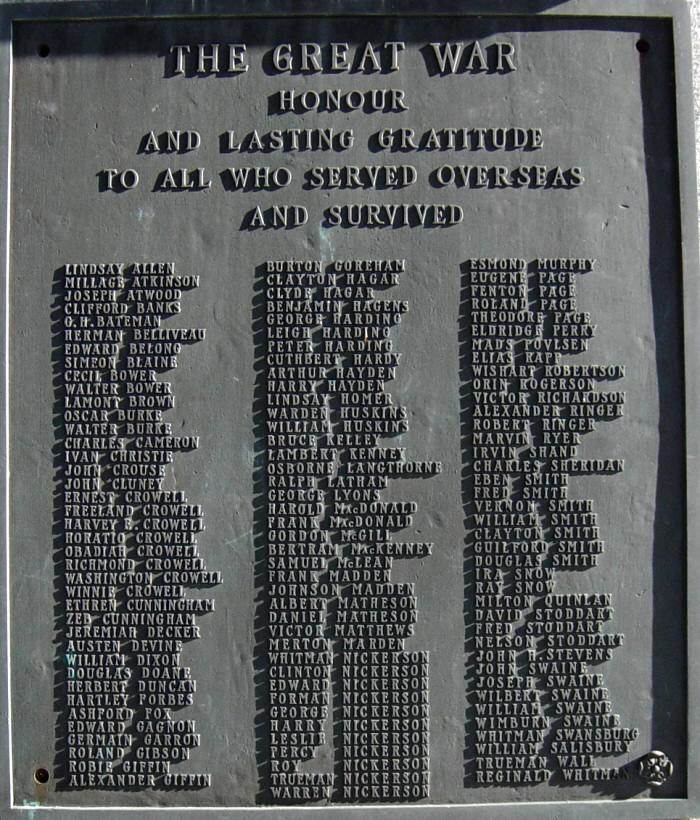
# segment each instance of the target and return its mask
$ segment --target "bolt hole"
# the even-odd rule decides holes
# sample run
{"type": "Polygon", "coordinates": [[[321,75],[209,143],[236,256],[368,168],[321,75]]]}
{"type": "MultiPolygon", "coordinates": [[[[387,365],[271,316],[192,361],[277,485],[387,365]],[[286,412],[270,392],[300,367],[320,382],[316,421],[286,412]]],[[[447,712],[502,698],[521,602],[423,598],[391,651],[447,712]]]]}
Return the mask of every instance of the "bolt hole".
{"type": "Polygon", "coordinates": [[[34,779],[36,783],[41,784],[45,784],[49,781],[50,777],[49,771],[46,768],[40,767],[35,770],[34,775],[34,779]]]}
{"type": "Polygon", "coordinates": [[[44,58],[48,57],[50,53],[50,49],[49,45],[45,44],[40,44],[37,50],[40,57],[44,58]]]}
{"type": "Polygon", "coordinates": [[[647,53],[650,49],[650,44],[647,40],[643,39],[639,39],[636,44],[636,48],[641,54],[647,53]]]}

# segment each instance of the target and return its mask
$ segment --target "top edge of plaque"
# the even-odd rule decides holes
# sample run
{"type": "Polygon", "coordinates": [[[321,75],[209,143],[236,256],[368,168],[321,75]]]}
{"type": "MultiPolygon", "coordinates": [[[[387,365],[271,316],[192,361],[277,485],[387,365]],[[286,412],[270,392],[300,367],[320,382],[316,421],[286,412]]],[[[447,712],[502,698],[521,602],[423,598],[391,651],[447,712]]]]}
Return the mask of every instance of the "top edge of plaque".
{"type": "Polygon", "coordinates": [[[671,17],[689,20],[690,0],[565,0],[451,0],[436,0],[427,8],[422,8],[413,0],[355,0],[351,2],[315,0],[190,0],[88,0],[0,0],[3,16],[20,19],[64,18],[69,19],[86,19],[129,16],[160,17],[283,16],[293,17],[306,16],[374,16],[381,17],[399,15],[405,17],[466,16],[482,16],[491,17],[520,15],[525,16],[557,15],[566,16],[609,17],[614,16],[671,17]]]}

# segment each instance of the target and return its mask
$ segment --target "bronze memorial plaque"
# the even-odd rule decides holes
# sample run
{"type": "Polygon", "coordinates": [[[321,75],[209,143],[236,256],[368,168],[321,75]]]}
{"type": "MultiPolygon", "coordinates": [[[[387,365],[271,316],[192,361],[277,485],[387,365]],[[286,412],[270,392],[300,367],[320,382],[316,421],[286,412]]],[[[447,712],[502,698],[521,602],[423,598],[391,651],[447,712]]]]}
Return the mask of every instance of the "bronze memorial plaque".
{"type": "Polygon", "coordinates": [[[322,817],[673,818],[700,816],[696,719],[698,460],[698,251],[688,12],[683,2],[632,0],[552,2],[302,2],[99,1],[2,3],[0,163],[5,214],[4,424],[5,644],[2,816],[73,818],[106,810],[141,819],[166,808],[178,816],[322,817]]]}

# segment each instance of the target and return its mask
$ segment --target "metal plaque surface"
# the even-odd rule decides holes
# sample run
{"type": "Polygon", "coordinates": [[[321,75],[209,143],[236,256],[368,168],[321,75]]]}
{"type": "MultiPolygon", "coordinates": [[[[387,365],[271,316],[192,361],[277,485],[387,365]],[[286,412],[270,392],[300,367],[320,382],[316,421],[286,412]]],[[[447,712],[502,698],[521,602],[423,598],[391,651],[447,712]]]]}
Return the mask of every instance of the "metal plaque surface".
{"type": "Polygon", "coordinates": [[[235,4],[59,3],[2,5],[4,200],[7,215],[5,312],[6,730],[3,743],[4,811],[87,811],[195,810],[280,817],[320,810],[324,816],[640,817],[689,817],[698,811],[693,682],[694,658],[697,240],[686,11],[683,3],[649,2],[453,4],[235,4]]]}

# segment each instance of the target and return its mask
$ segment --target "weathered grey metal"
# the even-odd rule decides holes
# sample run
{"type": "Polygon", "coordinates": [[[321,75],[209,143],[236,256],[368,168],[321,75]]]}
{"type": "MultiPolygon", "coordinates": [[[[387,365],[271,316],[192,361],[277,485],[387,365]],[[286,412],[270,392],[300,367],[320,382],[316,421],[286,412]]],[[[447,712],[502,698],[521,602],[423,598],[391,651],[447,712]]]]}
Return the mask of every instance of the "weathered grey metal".
{"type": "MultiPolygon", "coordinates": [[[[152,811],[274,817],[322,811],[334,816],[555,817],[683,818],[699,814],[697,727],[697,562],[698,254],[689,16],[685,3],[648,0],[474,3],[442,2],[418,11],[411,3],[157,2],[61,2],[0,4],[0,157],[0,211],[7,214],[3,343],[6,352],[4,486],[7,676],[0,676],[0,699],[8,721],[0,750],[6,815],[51,808],[55,817],[152,811]],[[268,315],[277,309],[265,275],[289,260],[361,270],[364,261],[406,261],[397,280],[351,309],[360,317],[374,298],[407,302],[389,337],[401,357],[385,389],[406,413],[408,429],[378,445],[406,448],[406,461],[442,464],[419,479],[390,482],[380,500],[418,505],[395,541],[433,544],[431,555],[393,563],[391,582],[415,585],[416,628],[404,649],[429,651],[430,794],[403,802],[344,795],[339,785],[344,742],[339,717],[302,770],[337,772],[332,801],[285,801],[271,794],[270,657],[270,533],[281,518],[263,471],[276,450],[263,411],[276,391],[314,396],[298,375],[281,389],[271,374],[268,315]],[[69,773],[88,730],[69,723],[67,611],[66,520],[84,515],[66,506],[67,425],[65,389],[72,368],[65,307],[84,298],[66,279],[80,263],[125,265],[104,274],[118,278],[134,263],[174,263],[176,275],[199,276],[198,285],[169,300],[182,310],[162,327],[205,328],[155,379],[171,383],[175,404],[164,417],[174,436],[198,436],[198,447],[174,453],[165,484],[201,507],[206,528],[195,540],[209,571],[223,574],[188,596],[215,599],[215,610],[195,619],[201,636],[184,644],[181,663],[197,682],[192,704],[173,715],[194,721],[202,742],[171,772],[210,772],[207,787],[88,788],[69,773]],[[534,290],[550,260],[582,260],[575,277],[575,327],[597,326],[587,350],[572,362],[625,368],[624,379],[596,385],[599,391],[625,391],[623,416],[617,410],[582,440],[577,458],[599,460],[570,481],[569,497],[590,500],[605,548],[594,566],[554,574],[556,594],[613,596],[603,631],[626,636],[602,664],[590,663],[621,726],[640,730],[628,749],[598,763],[624,769],[623,779],[571,783],[550,752],[552,776],[534,785],[476,782],[474,622],[490,607],[476,599],[475,456],[471,439],[477,406],[469,344],[490,331],[476,332],[471,271],[499,269],[494,260],[525,260],[503,269],[521,271],[544,318],[521,317],[510,323],[551,338],[554,309],[534,290]],[[526,147],[472,144],[456,147],[429,142],[432,128],[522,129],[526,147]],[[246,135],[294,128],[336,129],[330,150],[287,143],[246,150],[246,135]],[[454,73],[430,43],[483,43],[476,66],[461,52],[454,73]],[[387,92],[324,110],[304,91],[349,93],[387,92]],[[239,181],[229,168],[287,169],[268,185],[239,181]],[[329,43],[349,43],[348,56],[359,64],[366,43],[390,43],[353,72],[329,43]],[[180,151],[149,143],[170,130],[183,133],[180,151]],[[284,113],[280,90],[297,94],[297,111],[284,113]],[[323,45],[284,50],[278,63],[272,51],[279,43],[323,45]],[[215,72],[211,44],[244,44],[245,50],[221,47],[215,72]],[[337,135],[352,128],[352,145],[337,135]]],[[[547,398],[540,381],[497,389],[542,407],[559,402],[566,416],[572,401],[547,398]]],[[[333,616],[323,626],[336,651],[328,704],[340,712],[341,645],[333,616]]],[[[133,378],[125,347],[108,370],[133,378]]],[[[557,683],[532,682],[550,711],[557,683]]],[[[333,326],[338,309],[319,305],[320,326],[333,326]]],[[[328,404],[336,408],[342,388],[323,387],[328,404]]],[[[304,325],[298,305],[284,314],[304,325]]],[[[125,612],[126,581],[116,608],[125,612]]],[[[546,528],[549,555],[557,538],[546,528]]],[[[523,363],[528,343],[516,343],[523,363]]]]}

